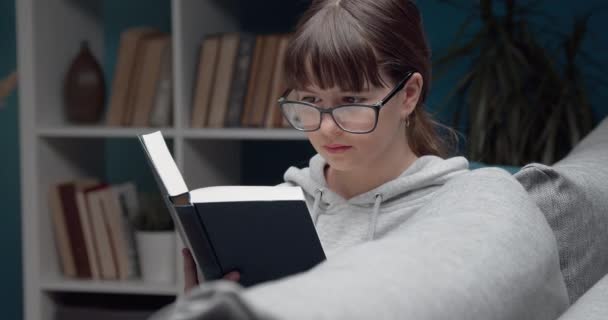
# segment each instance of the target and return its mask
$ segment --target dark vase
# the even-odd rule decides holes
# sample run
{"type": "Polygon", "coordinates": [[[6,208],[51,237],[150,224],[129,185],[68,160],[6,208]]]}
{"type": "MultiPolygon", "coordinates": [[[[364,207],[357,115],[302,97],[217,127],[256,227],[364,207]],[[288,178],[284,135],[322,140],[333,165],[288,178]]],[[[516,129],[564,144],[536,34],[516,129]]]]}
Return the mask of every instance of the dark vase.
{"type": "Polygon", "coordinates": [[[79,124],[89,124],[99,122],[102,116],[105,103],[105,84],[102,70],[96,59],[91,52],[87,42],[83,40],[80,51],[73,61],[65,78],[63,91],[66,115],[69,122],[79,124]]]}

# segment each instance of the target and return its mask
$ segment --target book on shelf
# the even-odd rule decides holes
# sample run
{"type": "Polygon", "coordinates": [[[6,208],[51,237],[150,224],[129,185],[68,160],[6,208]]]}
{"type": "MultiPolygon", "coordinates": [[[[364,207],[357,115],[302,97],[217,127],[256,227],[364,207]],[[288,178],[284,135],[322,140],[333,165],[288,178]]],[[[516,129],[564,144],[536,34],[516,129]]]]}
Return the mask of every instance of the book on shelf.
{"type": "Polygon", "coordinates": [[[233,74],[227,111],[225,122],[225,127],[240,127],[243,107],[247,90],[247,84],[249,76],[253,52],[254,52],[256,41],[256,35],[249,33],[242,33],[240,36],[240,41],[233,74]]]}
{"type": "Polygon", "coordinates": [[[200,47],[198,65],[197,80],[194,93],[192,114],[191,121],[191,127],[196,128],[201,128],[206,126],[209,112],[211,96],[213,91],[213,87],[217,63],[219,55],[220,35],[208,35],[203,41],[200,47]]]}
{"type": "Polygon", "coordinates": [[[254,83],[250,91],[253,96],[251,100],[249,118],[243,119],[243,124],[248,127],[263,127],[268,104],[274,70],[276,66],[278,43],[279,45],[280,35],[273,34],[271,35],[263,35],[264,39],[259,66],[254,79],[254,83]]]}
{"type": "Polygon", "coordinates": [[[265,123],[264,127],[269,128],[276,128],[283,127],[283,116],[278,103],[278,100],[283,93],[287,90],[286,81],[284,73],[284,64],[286,52],[290,39],[290,34],[280,36],[278,41],[276,58],[277,57],[276,67],[274,68],[268,101],[265,123]]]}
{"type": "Polygon", "coordinates": [[[107,184],[100,184],[85,191],[86,202],[91,216],[92,229],[96,247],[95,248],[99,263],[99,276],[93,279],[107,279],[109,280],[118,279],[118,272],[112,243],[108,218],[104,216],[105,213],[103,203],[103,190],[107,188],[107,184]]]}
{"type": "Polygon", "coordinates": [[[137,202],[135,185],[130,182],[118,185],[110,185],[91,178],[85,178],[53,184],[49,191],[49,197],[52,220],[53,230],[62,273],[65,277],[98,280],[102,279],[113,280],[124,280],[137,278],[139,274],[139,268],[130,216],[136,208],[132,203],[137,202]]]}
{"type": "Polygon", "coordinates": [[[138,126],[143,127],[152,125],[161,126],[166,126],[170,124],[171,118],[172,75],[171,36],[152,27],[133,27],[122,32],[117,57],[109,104],[106,115],[106,126],[138,126]]]}
{"type": "Polygon", "coordinates": [[[233,32],[233,33],[210,34],[204,38],[200,47],[196,81],[193,93],[193,104],[191,116],[191,127],[196,128],[210,127],[214,128],[231,127],[263,127],[267,128],[284,127],[281,113],[276,103],[285,85],[282,65],[291,34],[274,34],[260,35],[233,32]]]}
{"type": "Polygon", "coordinates": [[[207,127],[219,128],[224,127],[228,104],[231,83],[236,60],[239,42],[240,38],[238,33],[226,33],[221,36],[216,69],[214,80],[213,93],[212,91],[207,127]]]}
{"type": "Polygon", "coordinates": [[[141,44],[142,39],[148,35],[158,33],[156,29],[148,27],[129,28],[121,34],[116,64],[114,70],[113,82],[112,82],[110,99],[106,115],[106,124],[110,126],[121,126],[123,123],[123,116],[126,110],[129,97],[129,93],[132,89],[134,80],[134,68],[137,58],[137,49],[141,44]]]}
{"type": "Polygon", "coordinates": [[[219,279],[232,270],[240,272],[241,277],[239,282],[245,287],[308,270],[324,260],[325,255],[306,205],[303,192],[300,187],[245,186],[221,186],[201,188],[193,190],[189,190],[180,172],[168,149],[161,131],[138,136],[143,148],[164,200],[183,241],[190,249],[197,265],[205,279],[219,279]]]}
{"type": "Polygon", "coordinates": [[[247,87],[242,107],[243,109],[242,116],[240,122],[241,126],[245,127],[249,126],[250,120],[249,120],[252,116],[254,103],[255,91],[255,87],[261,68],[261,64],[263,51],[265,46],[266,37],[262,35],[256,36],[255,45],[251,59],[251,64],[250,71],[247,82],[247,87]]]}
{"type": "Polygon", "coordinates": [[[171,37],[166,34],[160,34],[156,36],[145,40],[142,48],[141,71],[139,75],[138,87],[135,88],[135,96],[133,106],[132,118],[129,120],[129,124],[136,127],[146,127],[150,125],[150,117],[152,113],[161,81],[161,71],[164,63],[162,58],[166,58],[165,52],[171,51],[171,37]]]}
{"type": "Polygon", "coordinates": [[[96,182],[91,180],[83,180],[76,182],[69,182],[61,183],[51,186],[49,193],[49,206],[51,211],[52,221],[54,228],[55,241],[58,251],[62,270],[65,275],[70,277],[87,278],[92,277],[91,262],[94,254],[89,246],[85,241],[85,230],[83,227],[83,222],[88,222],[82,220],[79,214],[78,204],[76,198],[76,193],[82,190],[91,184],[96,182]]]}
{"type": "Polygon", "coordinates": [[[156,87],[156,93],[153,102],[152,113],[149,118],[150,125],[154,127],[166,127],[170,126],[173,120],[172,112],[173,100],[173,61],[172,48],[170,45],[164,48],[160,63],[161,63],[160,71],[158,81],[156,87]]]}

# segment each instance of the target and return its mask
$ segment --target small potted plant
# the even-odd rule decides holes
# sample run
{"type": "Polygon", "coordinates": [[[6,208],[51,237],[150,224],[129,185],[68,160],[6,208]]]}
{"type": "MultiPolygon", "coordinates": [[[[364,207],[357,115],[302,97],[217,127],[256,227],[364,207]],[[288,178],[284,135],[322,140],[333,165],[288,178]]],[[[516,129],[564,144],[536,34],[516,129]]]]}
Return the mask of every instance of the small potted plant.
{"type": "Polygon", "coordinates": [[[159,194],[145,193],[140,193],[139,197],[140,208],[135,217],[133,223],[135,231],[136,242],[142,278],[145,282],[166,283],[173,283],[175,280],[175,259],[176,242],[173,222],[170,215],[159,194]]]}

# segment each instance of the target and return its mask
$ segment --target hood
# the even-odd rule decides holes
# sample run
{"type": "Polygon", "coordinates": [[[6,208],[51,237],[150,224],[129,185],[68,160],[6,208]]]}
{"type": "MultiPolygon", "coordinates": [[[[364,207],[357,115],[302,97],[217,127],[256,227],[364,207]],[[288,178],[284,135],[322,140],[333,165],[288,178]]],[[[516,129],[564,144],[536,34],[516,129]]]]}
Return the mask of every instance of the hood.
{"type": "Polygon", "coordinates": [[[420,157],[401,174],[396,178],[374,189],[347,200],[333,191],[328,189],[324,174],[324,169],[328,163],[318,154],[311,158],[308,168],[301,169],[294,167],[289,168],[284,175],[284,181],[300,186],[304,191],[306,195],[314,199],[314,203],[311,214],[315,223],[325,207],[330,204],[348,203],[352,205],[367,206],[373,205],[370,217],[370,225],[369,238],[373,239],[379,209],[382,203],[401,197],[409,196],[413,199],[417,197],[417,191],[434,186],[441,186],[454,176],[468,171],[468,161],[463,157],[457,157],[446,159],[430,155],[420,157]]]}
{"type": "Polygon", "coordinates": [[[463,157],[456,157],[448,159],[443,159],[439,157],[430,155],[420,157],[402,173],[399,177],[365,193],[356,196],[348,200],[346,200],[334,192],[328,189],[324,174],[324,169],[328,163],[318,154],[311,158],[308,168],[300,169],[292,167],[287,170],[284,176],[284,180],[302,187],[304,191],[307,195],[313,196],[321,189],[323,193],[322,202],[323,204],[346,202],[357,205],[365,205],[374,204],[376,200],[376,195],[381,194],[383,201],[388,201],[392,199],[414,191],[432,186],[442,185],[454,176],[462,173],[468,170],[468,161],[463,157]]]}

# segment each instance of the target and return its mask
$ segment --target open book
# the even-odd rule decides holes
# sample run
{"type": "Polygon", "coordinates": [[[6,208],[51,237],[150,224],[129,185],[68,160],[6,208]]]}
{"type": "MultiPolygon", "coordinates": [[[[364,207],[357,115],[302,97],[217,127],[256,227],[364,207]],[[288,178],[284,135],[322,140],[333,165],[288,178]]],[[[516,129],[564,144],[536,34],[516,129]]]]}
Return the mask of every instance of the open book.
{"type": "Polygon", "coordinates": [[[324,260],[325,256],[304,199],[301,187],[243,186],[219,186],[189,190],[178,168],[167,147],[161,132],[156,132],[139,136],[164,199],[182,239],[190,249],[197,264],[205,279],[209,280],[220,279],[228,272],[239,271],[241,275],[240,282],[245,287],[307,270],[324,260]]]}

